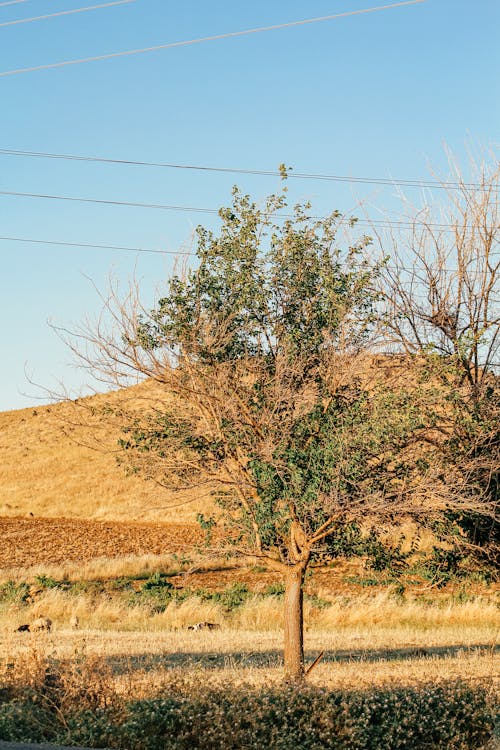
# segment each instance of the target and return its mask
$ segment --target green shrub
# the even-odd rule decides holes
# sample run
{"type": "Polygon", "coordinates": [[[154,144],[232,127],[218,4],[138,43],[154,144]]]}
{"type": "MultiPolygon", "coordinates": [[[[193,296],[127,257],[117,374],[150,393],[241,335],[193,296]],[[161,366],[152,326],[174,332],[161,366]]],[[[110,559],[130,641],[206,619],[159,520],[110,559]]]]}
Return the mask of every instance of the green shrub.
{"type": "Polygon", "coordinates": [[[197,695],[171,695],[152,700],[137,702],[129,706],[117,735],[113,735],[114,746],[137,750],[205,750],[210,748],[224,750],[260,750],[264,747],[276,750],[421,750],[428,748],[447,750],[469,750],[482,747],[491,736],[493,729],[492,713],[483,691],[458,684],[435,687],[377,690],[365,692],[332,692],[314,688],[271,690],[239,690],[231,694],[223,690],[202,691],[197,695]]]}
{"type": "Polygon", "coordinates": [[[10,580],[5,583],[0,585],[0,601],[6,602],[12,604],[25,604],[29,598],[30,592],[30,588],[28,584],[24,582],[17,583],[14,581],[10,580]]]}
{"type": "Polygon", "coordinates": [[[59,731],[57,741],[64,745],[82,745],[99,748],[110,747],[127,747],[120,743],[120,731],[119,715],[113,711],[103,709],[84,710],[68,716],[65,722],[66,726],[59,731]]]}
{"type": "Polygon", "coordinates": [[[0,703],[0,740],[16,742],[42,742],[53,741],[56,737],[57,731],[55,727],[53,714],[27,698],[23,700],[14,700],[4,703],[0,703]]]}
{"type": "Polygon", "coordinates": [[[280,596],[278,597],[284,596],[285,592],[285,585],[282,583],[274,583],[267,586],[263,593],[264,596],[280,596]]]}
{"type": "Polygon", "coordinates": [[[246,584],[242,583],[234,583],[222,591],[211,591],[204,589],[198,589],[194,591],[187,589],[184,590],[182,597],[187,598],[194,595],[204,601],[220,604],[228,613],[245,603],[253,595],[246,584]]]}
{"type": "Polygon", "coordinates": [[[131,594],[128,599],[128,603],[132,606],[143,604],[149,607],[151,613],[160,613],[164,611],[169,603],[177,597],[177,591],[174,586],[170,583],[166,574],[157,572],[151,575],[141,586],[140,590],[131,594]]]}
{"type": "Polygon", "coordinates": [[[68,582],[58,581],[52,577],[42,574],[35,576],[35,582],[43,588],[49,589],[62,587],[63,588],[68,586],[68,582]]]}
{"type": "Polygon", "coordinates": [[[462,683],[452,683],[406,688],[373,689],[366,691],[331,691],[314,687],[260,689],[250,688],[216,689],[173,680],[160,696],[124,704],[116,695],[92,707],[76,691],[74,700],[63,705],[31,690],[0,704],[0,740],[46,742],[134,750],[310,750],[470,750],[482,748],[492,738],[494,729],[494,711],[483,688],[462,683]]]}

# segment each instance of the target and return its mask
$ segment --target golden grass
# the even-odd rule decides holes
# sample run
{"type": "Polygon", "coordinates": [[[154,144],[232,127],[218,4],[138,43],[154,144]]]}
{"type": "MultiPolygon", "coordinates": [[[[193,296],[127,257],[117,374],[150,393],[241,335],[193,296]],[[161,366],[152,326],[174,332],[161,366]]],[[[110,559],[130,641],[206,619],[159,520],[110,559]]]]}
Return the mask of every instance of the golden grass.
{"type": "MultiPolygon", "coordinates": [[[[227,629],[214,632],[181,631],[149,633],[141,631],[128,632],[86,630],[77,634],[65,629],[48,634],[26,635],[1,632],[1,642],[3,658],[11,663],[28,658],[34,651],[48,655],[52,659],[72,660],[77,655],[100,660],[112,670],[114,683],[138,698],[153,693],[174,677],[193,678],[205,684],[260,685],[278,684],[282,679],[282,634],[277,631],[270,632],[227,629]]],[[[357,688],[390,684],[413,685],[417,683],[456,679],[480,681],[499,686],[500,660],[492,630],[475,627],[469,629],[466,644],[460,640],[464,634],[451,627],[443,628],[431,635],[409,629],[379,629],[374,632],[366,627],[355,631],[313,630],[306,635],[306,662],[310,664],[321,650],[325,650],[325,657],[311,675],[310,683],[334,688],[357,688]]]]}
{"type": "MultiPolygon", "coordinates": [[[[108,593],[82,593],[78,595],[54,587],[38,594],[35,600],[30,606],[0,605],[0,627],[5,631],[12,631],[18,625],[43,615],[53,620],[57,629],[66,629],[72,614],[77,615],[83,628],[104,630],[157,632],[178,630],[200,621],[211,621],[219,623],[223,630],[254,632],[281,632],[284,626],[282,598],[272,596],[265,597],[253,596],[243,605],[227,613],[221,605],[192,596],[182,601],[171,601],[163,612],[154,613],[144,604],[131,606],[123,596],[112,596],[108,593]]],[[[319,630],[356,634],[368,630],[372,635],[378,632],[421,633],[423,640],[435,638],[443,631],[453,631],[458,643],[469,643],[481,633],[489,641],[500,631],[500,608],[491,596],[477,596],[463,602],[449,597],[443,600],[425,601],[412,597],[399,601],[386,592],[373,595],[365,594],[354,597],[334,596],[329,598],[329,606],[320,608],[313,602],[305,600],[304,609],[306,630],[312,632],[319,630]]]]}
{"type": "MultiPolygon", "coordinates": [[[[170,554],[161,555],[148,554],[144,555],[124,555],[117,557],[98,557],[88,561],[78,563],[70,561],[60,564],[41,564],[24,567],[5,567],[0,569],[0,584],[9,580],[34,582],[37,576],[48,576],[58,580],[84,580],[88,581],[148,575],[158,572],[164,572],[173,568],[184,567],[177,556],[170,554]]],[[[197,555],[191,555],[190,560],[197,555]]]]}
{"type": "Polygon", "coordinates": [[[401,602],[394,598],[390,593],[382,592],[375,595],[359,595],[347,603],[341,598],[334,598],[330,607],[320,610],[315,619],[319,626],[350,627],[363,626],[369,623],[374,628],[381,626],[385,628],[408,626],[428,630],[445,626],[468,627],[478,625],[494,628],[500,628],[500,609],[492,598],[478,596],[465,601],[443,600],[427,601],[410,597],[401,602]]]}
{"type": "Polygon", "coordinates": [[[0,469],[0,516],[19,516],[32,514],[36,517],[90,518],[104,520],[161,520],[167,522],[191,522],[207,503],[187,495],[188,504],[171,507],[172,499],[154,485],[135,477],[127,477],[116,461],[117,442],[119,435],[118,425],[93,415],[91,409],[109,402],[116,405],[125,404],[138,406],[157,402],[153,384],[144,383],[137,386],[107,394],[80,399],[76,405],[70,402],[0,413],[0,450],[2,454],[0,469]],[[97,447],[98,442],[100,450],[94,450],[87,445],[97,447]]]}
{"type": "MultiPolygon", "coordinates": [[[[107,594],[72,594],[56,588],[44,591],[31,606],[2,605],[0,609],[0,673],[7,663],[18,665],[20,670],[47,657],[71,663],[85,661],[100,674],[109,674],[108,689],[139,698],[149,696],[178,679],[214,686],[241,685],[268,686],[282,681],[283,601],[277,597],[253,597],[229,614],[218,605],[192,597],[178,603],[171,602],[163,613],[153,614],[144,606],[129,607],[121,597],[112,598],[107,594]],[[38,615],[48,616],[55,622],[52,632],[35,634],[14,632],[19,624],[30,621],[38,615]],[[220,623],[220,630],[194,632],[187,629],[188,625],[205,620],[220,623]],[[72,632],[69,623],[73,613],[80,618],[80,629],[72,632]]],[[[354,597],[330,596],[330,607],[319,608],[310,601],[305,602],[305,639],[306,661],[309,665],[322,650],[326,655],[310,676],[311,684],[333,688],[363,688],[386,685],[415,685],[420,683],[459,679],[500,686],[500,657],[497,644],[500,633],[500,610],[492,596],[477,596],[465,601],[449,597],[426,602],[410,596],[397,600],[388,592],[382,594],[365,593],[354,597]]]]}

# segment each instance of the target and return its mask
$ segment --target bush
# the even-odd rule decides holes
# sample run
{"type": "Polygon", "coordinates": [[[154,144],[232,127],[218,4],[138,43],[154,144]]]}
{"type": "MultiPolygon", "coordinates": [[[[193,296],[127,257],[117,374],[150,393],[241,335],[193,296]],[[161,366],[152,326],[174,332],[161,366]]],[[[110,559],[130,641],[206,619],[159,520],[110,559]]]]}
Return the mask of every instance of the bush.
{"type": "Polygon", "coordinates": [[[469,750],[482,747],[492,734],[493,720],[484,692],[461,684],[434,687],[390,689],[365,692],[332,692],[312,688],[263,691],[240,690],[235,693],[216,691],[201,693],[196,697],[176,696],[132,704],[121,727],[123,746],[139,750],[185,750],[199,748],[260,750],[265,747],[275,750],[381,750],[414,750],[426,748],[453,750],[469,750]]]}
{"type": "Polygon", "coordinates": [[[132,606],[136,606],[139,604],[144,604],[148,606],[151,614],[163,612],[171,601],[176,598],[177,592],[174,586],[170,583],[165,573],[154,573],[141,586],[140,591],[132,593],[127,602],[132,606]]]}
{"type": "Polygon", "coordinates": [[[481,748],[493,737],[493,711],[484,689],[458,682],[407,688],[374,689],[367,691],[337,691],[308,687],[289,687],[258,690],[254,688],[218,689],[173,679],[158,697],[125,703],[116,695],[104,694],[106,686],[101,686],[101,699],[78,691],[63,691],[66,701],[48,700],[46,691],[39,694],[32,688],[0,704],[0,740],[53,742],[132,750],[263,750],[372,750],[472,750],[481,748]]]}
{"type": "Polygon", "coordinates": [[[46,589],[59,588],[68,588],[68,582],[66,581],[62,582],[57,580],[50,576],[44,574],[40,574],[35,576],[35,582],[41,587],[46,589]]]}
{"type": "Polygon", "coordinates": [[[45,742],[54,740],[57,732],[54,726],[54,716],[47,710],[26,698],[25,700],[12,700],[6,703],[0,703],[0,740],[16,742],[45,742]]]}
{"type": "Polygon", "coordinates": [[[235,583],[228,586],[223,591],[213,591],[205,589],[200,589],[192,590],[186,587],[178,596],[178,600],[187,599],[191,596],[195,596],[205,602],[208,602],[222,606],[227,614],[241,606],[247,601],[254,596],[245,583],[235,583]]]}
{"type": "Polygon", "coordinates": [[[14,581],[10,580],[5,583],[0,585],[0,602],[5,602],[18,605],[24,604],[28,601],[30,594],[30,588],[28,584],[24,582],[17,583],[14,581]]]}

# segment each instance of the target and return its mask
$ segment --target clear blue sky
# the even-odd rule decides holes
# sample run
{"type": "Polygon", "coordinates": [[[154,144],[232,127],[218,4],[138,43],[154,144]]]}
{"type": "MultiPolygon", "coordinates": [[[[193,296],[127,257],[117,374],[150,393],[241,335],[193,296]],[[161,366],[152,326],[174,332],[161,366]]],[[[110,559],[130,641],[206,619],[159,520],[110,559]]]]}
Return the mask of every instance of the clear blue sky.
{"type": "MultiPolygon", "coordinates": [[[[486,145],[500,141],[500,0],[428,0],[419,4],[313,24],[109,60],[9,76],[0,76],[0,148],[254,169],[275,169],[282,161],[301,172],[412,178],[429,176],[428,163],[442,169],[444,141],[461,156],[467,137],[486,145]]],[[[0,241],[3,357],[0,373],[0,410],[20,408],[36,403],[36,390],[26,381],[25,368],[33,379],[50,387],[60,380],[73,389],[86,379],[69,366],[70,356],[48,326],[47,319],[67,327],[97,313],[100,304],[89,278],[103,287],[110,272],[124,284],[134,274],[142,279],[146,297],[168,275],[173,259],[167,256],[0,241]]],[[[0,7],[0,72],[382,5],[369,0],[255,0],[251,3],[222,0],[138,0],[117,6],[22,24],[1,26],[4,22],[100,3],[105,0],[30,0],[0,7]]],[[[216,208],[227,203],[234,182],[259,199],[279,186],[274,178],[47,160],[0,154],[0,190],[216,208]]],[[[196,223],[214,224],[211,215],[84,204],[0,195],[0,235],[175,250],[188,242],[196,223]]],[[[349,210],[359,198],[367,200],[372,213],[394,205],[393,188],[295,180],[292,189],[293,198],[311,198],[317,211],[349,210]]]]}

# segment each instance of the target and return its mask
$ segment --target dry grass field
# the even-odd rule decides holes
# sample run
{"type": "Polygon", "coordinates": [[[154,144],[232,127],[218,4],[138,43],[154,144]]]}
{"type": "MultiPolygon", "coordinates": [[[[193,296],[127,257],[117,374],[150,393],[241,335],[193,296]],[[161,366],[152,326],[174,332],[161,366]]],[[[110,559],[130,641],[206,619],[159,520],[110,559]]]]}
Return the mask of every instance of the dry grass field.
{"type": "MultiPolygon", "coordinates": [[[[103,660],[117,683],[133,682],[139,691],[154,691],[174,672],[218,682],[262,684],[280,681],[283,619],[283,601],[278,595],[264,596],[263,592],[280,583],[278,574],[250,566],[236,567],[224,559],[209,559],[196,545],[201,540],[196,526],[86,521],[71,519],[6,519],[0,519],[2,534],[0,582],[29,583],[28,600],[0,602],[0,651],[8,661],[23,659],[36,652],[70,660],[78,652],[103,660]],[[168,603],[162,611],[152,611],[143,600],[130,601],[154,572],[164,572],[178,593],[189,588],[194,595],[168,603]],[[195,593],[228,591],[237,584],[248,588],[248,597],[241,606],[231,608],[195,593]],[[16,627],[41,615],[50,617],[54,624],[51,634],[16,633],[16,627]],[[201,621],[217,622],[221,629],[213,632],[190,632],[186,627],[201,621]],[[75,583],[72,589],[43,584],[44,578],[75,583]],[[81,628],[73,633],[68,624],[76,613],[81,628]],[[127,596],[115,585],[128,576],[127,596]]],[[[312,661],[321,649],[326,655],[313,673],[313,683],[328,686],[359,686],[391,683],[410,684],[435,678],[498,681],[500,662],[497,644],[500,632],[499,592],[495,586],[455,584],[438,591],[421,582],[410,584],[404,594],[381,578],[379,584],[360,561],[342,562],[314,570],[307,580],[305,610],[307,660],[312,661]]]]}
{"type": "MultiPolygon", "coordinates": [[[[204,601],[194,596],[168,605],[163,612],[153,613],[143,606],[132,606],[105,593],[72,594],[54,588],[39,592],[32,604],[3,606],[0,610],[0,651],[8,661],[23,660],[36,653],[60,660],[71,660],[77,654],[100,659],[110,670],[110,675],[117,684],[134,684],[134,691],[153,693],[174,672],[221,684],[278,684],[282,677],[281,660],[283,618],[282,601],[278,596],[251,596],[242,606],[229,611],[220,604],[204,601]],[[54,621],[52,633],[15,633],[17,626],[43,614],[54,621]],[[194,632],[187,629],[188,625],[207,620],[221,624],[219,630],[194,632]],[[80,619],[80,630],[72,631],[68,622],[75,613],[80,619]]],[[[500,630],[500,611],[493,592],[488,595],[464,597],[442,594],[442,598],[396,597],[389,592],[334,595],[323,588],[321,592],[328,600],[328,606],[320,606],[314,597],[306,597],[305,610],[306,632],[305,642],[307,661],[311,662],[323,649],[326,655],[311,677],[313,684],[331,687],[362,687],[387,684],[408,685],[431,680],[460,679],[467,681],[485,680],[489,685],[500,684],[500,656],[498,645],[500,630]]]]}
{"type": "MultiPolygon", "coordinates": [[[[11,664],[48,656],[52,659],[71,661],[77,656],[99,661],[108,672],[110,681],[138,697],[153,695],[174,675],[220,685],[278,685],[282,679],[282,635],[276,627],[272,630],[225,629],[215,632],[194,632],[185,630],[149,632],[142,630],[126,632],[89,629],[74,634],[67,628],[56,629],[53,633],[36,635],[8,633],[2,629],[1,648],[11,664]]],[[[404,627],[391,628],[381,627],[371,628],[365,625],[355,627],[323,627],[309,631],[306,638],[306,659],[309,664],[324,649],[325,656],[309,678],[310,684],[332,688],[367,688],[375,686],[406,685],[458,679],[473,683],[477,681],[499,687],[500,658],[494,647],[493,629],[476,624],[471,626],[445,626],[432,632],[404,627]]]]}
{"type": "MultiPolygon", "coordinates": [[[[282,677],[281,658],[283,622],[283,603],[280,595],[263,595],[279,582],[278,574],[251,567],[234,568],[226,560],[207,560],[192,547],[187,557],[185,544],[183,554],[145,555],[90,559],[80,564],[41,565],[0,571],[0,581],[30,582],[29,596],[26,602],[7,601],[0,604],[0,650],[11,662],[39,652],[60,660],[71,660],[78,652],[103,661],[110,669],[113,682],[138,685],[136,690],[153,692],[174,673],[222,684],[277,684],[282,677]],[[191,591],[190,597],[170,600],[161,610],[151,609],[140,595],[145,580],[157,571],[165,571],[176,592],[191,591]],[[249,590],[242,605],[231,607],[226,602],[207,597],[207,593],[231,591],[237,583],[249,590]],[[54,626],[50,634],[17,633],[15,628],[42,615],[50,617],[54,626]],[[187,627],[201,621],[217,622],[221,628],[212,632],[191,632],[187,627]],[[43,585],[43,578],[76,582],[74,589],[43,585]],[[70,628],[70,616],[77,615],[81,626],[75,633],[70,628]],[[130,577],[124,590],[115,586],[126,576],[130,577]]],[[[411,587],[404,593],[386,584],[364,586],[367,576],[360,563],[340,563],[317,570],[307,579],[305,609],[307,659],[310,663],[322,649],[326,655],[313,674],[313,684],[335,687],[358,687],[388,684],[412,684],[435,679],[484,680],[493,686],[500,677],[500,613],[498,592],[494,586],[449,586],[439,591],[420,585],[411,587]]]]}

